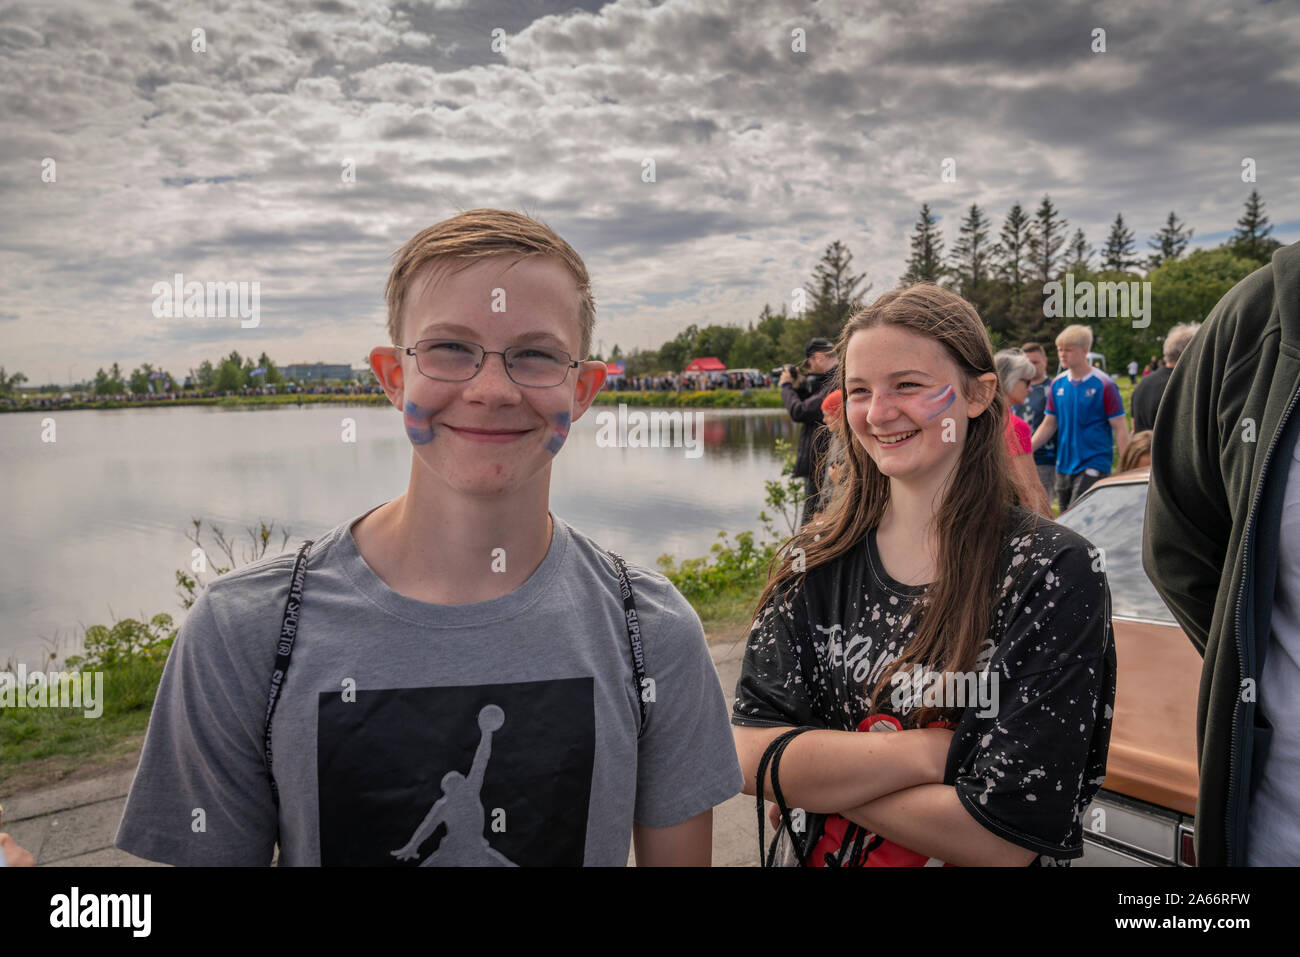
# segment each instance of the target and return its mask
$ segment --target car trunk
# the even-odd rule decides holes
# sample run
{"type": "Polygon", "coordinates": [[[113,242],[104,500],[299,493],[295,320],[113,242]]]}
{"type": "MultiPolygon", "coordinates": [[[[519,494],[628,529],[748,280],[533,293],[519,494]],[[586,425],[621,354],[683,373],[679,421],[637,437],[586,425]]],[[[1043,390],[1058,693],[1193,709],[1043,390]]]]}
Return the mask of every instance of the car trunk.
{"type": "Polygon", "coordinates": [[[1195,814],[1198,779],[1196,756],[1196,707],[1202,664],[1201,657],[1178,626],[1113,619],[1117,663],[1115,708],[1104,789],[1190,815],[1195,814]]]}

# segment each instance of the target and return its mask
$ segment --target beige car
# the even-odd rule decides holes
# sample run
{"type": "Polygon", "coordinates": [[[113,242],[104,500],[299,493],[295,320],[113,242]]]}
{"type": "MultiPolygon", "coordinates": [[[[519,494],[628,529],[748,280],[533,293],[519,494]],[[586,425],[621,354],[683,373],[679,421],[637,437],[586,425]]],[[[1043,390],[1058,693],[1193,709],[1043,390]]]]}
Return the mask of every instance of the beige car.
{"type": "Polygon", "coordinates": [[[1142,540],[1149,470],[1145,468],[1110,476],[1096,483],[1056,520],[1102,549],[1111,596],[1111,616],[1116,648],[1116,696],[1105,781],[1084,815],[1084,866],[1194,866],[1192,839],[1198,780],[1196,756],[1196,711],[1202,659],[1151,584],[1142,567],[1142,540]]]}

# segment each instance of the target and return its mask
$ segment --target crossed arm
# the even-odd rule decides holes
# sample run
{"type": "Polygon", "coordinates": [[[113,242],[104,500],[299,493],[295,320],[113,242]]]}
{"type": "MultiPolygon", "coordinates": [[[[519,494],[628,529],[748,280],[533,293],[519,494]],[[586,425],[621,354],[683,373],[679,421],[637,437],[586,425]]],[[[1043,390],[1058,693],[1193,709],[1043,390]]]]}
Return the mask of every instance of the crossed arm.
{"type": "MultiPolygon", "coordinates": [[[[955,787],[942,784],[951,732],[937,728],[876,734],[825,730],[804,732],[789,744],[781,759],[781,788],[788,804],[815,813],[837,813],[905,847],[957,865],[1028,865],[1037,854],[996,836],[976,820],[959,801],[955,787]]],[[[733,729],[747,794],[756,794],[756,767],[769,742],[789,728],[737,727],[733,729]]],[[[764,795],[771,794],[770,775],[764,782],[764,795]]]]}

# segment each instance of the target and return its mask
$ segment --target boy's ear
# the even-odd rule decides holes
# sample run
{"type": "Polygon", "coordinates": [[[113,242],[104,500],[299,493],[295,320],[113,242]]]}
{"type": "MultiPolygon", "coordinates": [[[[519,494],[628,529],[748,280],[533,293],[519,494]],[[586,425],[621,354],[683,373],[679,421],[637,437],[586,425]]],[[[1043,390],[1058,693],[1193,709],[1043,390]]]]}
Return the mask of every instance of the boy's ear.
{"type": "Polygon", "coordinates": [[[969,418],[976,418],[991,405],[995,397],[998,386],[998,376],[991,372],[978,376],[976,380],[977,384],[976,388],[979,399],[969,404],[967,413],[969,418]]]}
{"type": "Polygon", "coordinates": [[[574,396],[571,421],[576,421],[587,410],[607,379],[607,369],[604,362],[596,360],[586,360],[577,369],[577,383],[574,396]]]}
{"type": "Polygon", "coordinates": [[[375,347],[369,354],[370,369],[384,389],[391,403],[400,411],[404,406],[404,380],[399,349],[391,347],[375,347]]]}

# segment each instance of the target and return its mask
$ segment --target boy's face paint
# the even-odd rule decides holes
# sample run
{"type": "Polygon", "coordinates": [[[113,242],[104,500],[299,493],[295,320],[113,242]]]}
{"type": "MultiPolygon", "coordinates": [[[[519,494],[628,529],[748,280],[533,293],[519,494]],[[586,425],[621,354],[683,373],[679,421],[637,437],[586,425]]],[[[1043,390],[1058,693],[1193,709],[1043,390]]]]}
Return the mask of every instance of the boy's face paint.
{"type": "Polygon", "coordinates": [[[554,414],[554,426],[545,446],[547,450],[553,454],[557,454],[567,438],[571,423],[571,413],[567,410],[554,414]]]}
{"type": "Polygon", "coordinates": [[[424,409],[413,401],[407,401],[404,410],[404,424],[408,437],[413,444],[418,446],[427,444],[433,440],[437,433],[433,427],[431,421],[432,410],[424,409]]]}

